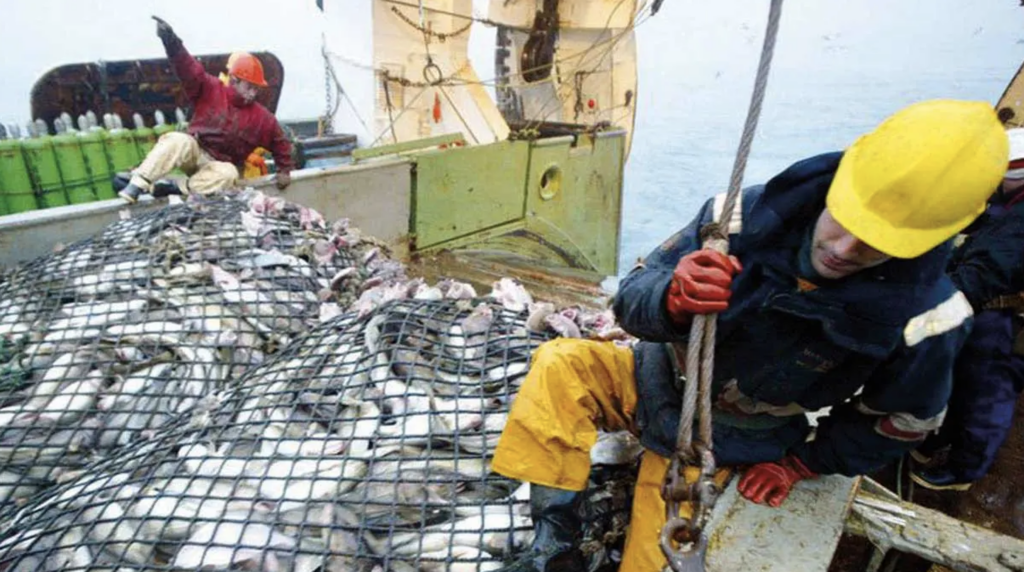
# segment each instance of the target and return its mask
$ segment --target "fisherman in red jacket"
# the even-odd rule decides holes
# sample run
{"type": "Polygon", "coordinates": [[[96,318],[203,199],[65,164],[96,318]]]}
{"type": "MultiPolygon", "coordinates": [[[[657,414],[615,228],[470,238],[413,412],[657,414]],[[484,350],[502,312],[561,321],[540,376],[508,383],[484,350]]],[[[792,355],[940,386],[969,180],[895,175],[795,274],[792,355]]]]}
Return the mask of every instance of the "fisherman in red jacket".
{"type": "Polygon", "coordinates": [[[259,87],[267,87],[261,63],[254,55],[243,53],[233,63],[229,70],[230,82],[226,86],[216,77],[206,73],[203,67],[184,47],[181,40],[164,20],[154,17],[157,22],[157,33],[194,109],[187,133],[171,132],[163,135],[138,168],[133,171],[130,183],[118,194],[129,203],[135,203],[140,194],[153,192],[162,196],[161,187],[154,188],[153,183],[177,167],[190,177],[176,191],[187,194],[191,192],[205,194],[233,186],[249,154],[258,146],[271,150],[277,167],[276,182],[278,189],[285,189],[290,183],[290,172],[293,168],[292,147],[273,114],[255,101],[259,87]]]}

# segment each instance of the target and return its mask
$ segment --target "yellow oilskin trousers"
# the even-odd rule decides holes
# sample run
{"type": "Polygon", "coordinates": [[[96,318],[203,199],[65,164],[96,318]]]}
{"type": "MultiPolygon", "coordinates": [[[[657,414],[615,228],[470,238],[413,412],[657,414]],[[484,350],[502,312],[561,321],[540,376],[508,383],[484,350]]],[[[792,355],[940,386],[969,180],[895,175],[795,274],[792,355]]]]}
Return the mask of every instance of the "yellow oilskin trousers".
{"type": "Polygon", "coordinates": [[[234,186],[239,176],[238,170],[233,164],[215,160],[201,148],[195,138],[187,134],[179,132],[169,132],[160,137],[156,144],[141,164],[132,173],[131,183],[148,192],[151,188],[151,183],[163,177],[178,167],[189,176],[187,187],[181,189],[184,194],[191,192],[206,194],[234,186]]]}
{"type": "MultiPolygon", "coordinates": [[[[508,421],[499,441],[492,464],[494,471],[507,477],[576,492],[585,489],[590,471],[590,450],[596,441],[598,428],[610,431],[628,430],[635,434],[634,415],[637,403],[633,351],[613,343],[570,339],[556,339],[540,346],[534,353],[531,368],[513,404],[508,421]]],[[[645,450],[635,490],[631,520],[620,572],[660,572],[667,563],[659,546],[660,531],[665,522],[665,505],[659,492],[670,460],[645,450]]]]}

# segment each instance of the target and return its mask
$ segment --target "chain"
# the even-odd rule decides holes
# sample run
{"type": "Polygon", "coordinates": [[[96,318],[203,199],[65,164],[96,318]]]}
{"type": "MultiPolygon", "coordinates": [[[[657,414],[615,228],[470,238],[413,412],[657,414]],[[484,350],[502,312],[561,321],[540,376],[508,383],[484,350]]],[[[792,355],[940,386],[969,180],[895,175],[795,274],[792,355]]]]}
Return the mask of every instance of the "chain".
{"type": "Polygon", "coordinates": [[[408,79],[402,76],[393,75],[389,71],[384,69],[378,70],[384,79],[406,87],[424,88],[442,85],[455,85],[456,82],[452,81],[450,78],[459,76],[469,69],[470,63],[467,59],[447,80],[441,73],[439,66],[431,62],[424,67],[424,76],[428,78],[431,72],[437,75],[436,79],[421,82],[408,79]]]}
{"type": "Polygon", "coordinates": [[[337,108],[332,105],[332,70],[326,46],[326,41],[324,35],[322,35],[322,56],[324,64],[325,90],[325,107],[324,114],[321,120],[321,135],[333,133],[333,116],[337,108]]]}
{"type": "MultiPolygon", "coordinates": [[[[421,88],[430,87],[435,87],[439,85],[455,85],[461,83],[450,79],[460,76],[470,68],[470,63],[468,59],[452,74],[447,79],[442,77],[440,81],[417,81],[409,79],[403,76],[396,75],[383,68],[378,68],[368,64],[360,62],[336,53],[332,51],[327,51],[328,55],[346,64],[356,68],[371,71],[392,82],[407,87],[417,87],[421,88]]],[[[476,82],[482,85],[482,82],[476,82]]]]}
{"type": "Polygon", "coordinates": [[[329,57],[335,58],[343,63],[355,68],[376,72],[382,72],[382,70],[364,62],[360,62],[345,56],[329,50],[326,51],[329,57]]]}
{"type": "MultiPolygon", "coordinates": [[[[675,373],[681,377],[684,390],[676,448],[662,486],[662,496],[666,504],[666,523],[661,532],[660,545],[671,569],[677,572],[703,571],[707,539],[704,528],[720,492],[714,482],[715,462],[713,454],[711,397],[717,322],[715,314],[693,316],[685,361],[686,376],[682,378],[679,366],[683,363],[674,344],[664,344],[670,353],[675,373]],[[687,465],[700,467],[700,475],[694,484],[686,484],[684,470],[687,465]],[[685,519],[679,515],[680,504],[685,501],[695,503],[691,516],[685,519]],[[693,439],[693,425],[695,420],[699,422],[698,439],[693,439]]],[[[728,254],[728,226],[741,193],[742,180],[762,106],[776,40],[783,0],[772,0],[765,37],[750,104],[733,169],[728,192],[719,219],[700,229],[703,248],[728,254]]]]}
{"type": "MultiPolygon", "coordinates": [[[[467,15],[424,6],[423,10],[470,21],[470,23],[476,22],[493,27],[505,27],[519,31],[528,31],[532,28],[526,27],[514,26],[475,15],[467,15]]],[[[395,0],[384,0],[385,2],[396,5],[418,8],[417,4],[395,0]]],[[[449,37],[462,32],[450,33],[449,37]]]]}
{"type": "Polygon", "coordinates": [[[398,139],[395,130],[395,119],[393,113],[394,106],[391,99],[390,90],[386,75],[382,80],[382,85],[385,96],[385,101],[389,119],[389,124],[388,126],[392,136],[393,143],[397,143],[398,139]]]}
{"type": "Polygon", "coordinates": [[[520,129],[510,131],[509,136],[509,140],[532,140],[539,139],[541,135],[539,128],[531,127],[524,127],[520,129]]]}
{"type": "Polygon", "coordinates": [[[577,71],[574,75],[574,93],[575,97],[574,108],[574,121],[578,122],[580,117],[585,111],[585,110],[582,98],[583,88],[583,83],[586,76],[593,72],[581,71],[577,71]]]}
{"type": "Polygon", "coordinates": [[[405,15],[396,7],[392,5],[391,11],[397,15],[404,22],[422,33],[436,38],[443,43],[449,38],[463,34],[471,28],[473,21],[471,20],[464,26],[452,32],[447,33],[435,32],[424,25],[421,10],[421,23],[417,23],[405,15]]]}
{"type": "MultiPolygon", "coordinates": [[[[339,57],[327,49],[325,41],[321,49],[324,60],[326,81],[327,85],[326,114],[324,125],[324,133],[333,134],[333,119],[341,105],[342,99],[346,100],[353,114],[362,126],[365,132],[369,133],[370,129],[339,81],[333,65],[330,60],[331,56],[339,57]],[[331,89],[336,90],[336,97],[331,98],[331,89]]],[[[365,67],[372,71],[376,71],[370,66],[365,67]]]]}

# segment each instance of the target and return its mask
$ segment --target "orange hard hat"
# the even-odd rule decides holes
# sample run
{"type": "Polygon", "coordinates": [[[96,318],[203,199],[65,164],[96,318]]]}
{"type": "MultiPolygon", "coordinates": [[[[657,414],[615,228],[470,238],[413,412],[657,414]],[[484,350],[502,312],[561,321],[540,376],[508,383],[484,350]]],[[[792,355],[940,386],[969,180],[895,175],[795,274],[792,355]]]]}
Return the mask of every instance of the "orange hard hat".
{"type": "Polygon", "coordinates": [[[248,53],[238,53],[234,61],[229,68],[229,74],[240,79],[260,87],[267,87],[268,85],[265,79],[262,65],[258,58],[248,53]]]}

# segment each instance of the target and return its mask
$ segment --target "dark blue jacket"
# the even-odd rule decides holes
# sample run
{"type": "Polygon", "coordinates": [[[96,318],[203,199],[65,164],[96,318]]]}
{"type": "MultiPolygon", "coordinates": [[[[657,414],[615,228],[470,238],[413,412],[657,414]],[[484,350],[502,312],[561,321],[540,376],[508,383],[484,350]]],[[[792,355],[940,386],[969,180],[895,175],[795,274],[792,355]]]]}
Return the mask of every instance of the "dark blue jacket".
{"type": "MultiPolygon", "coordinates": [[[[864,474],[900,456],[940,425],[951,387],[951,368],[970,326],[971,307],[943,273],[950,250],[949,242],[914,260],[893,259],[840,280],[811,279],[798,283],[800,252],[824,206],[826,195],[842,155],[834,152],[798,162],[765,184],[743,190],[741,225],[731,224],[730,253],[739,257],[745,270],[733,280],[730,307],[719,316],[715,368],[715,454],[723,464],[763,462],[793,452],[815,473],[864,474]],[[821,418],[813,438],[808,440],[803,412],[832,406],[829,416],[821,418]]],[[[624,279],[613,304],[621,326],[643,340],[635,348],[639,401],[637,419],[644,445],[665,456],[673,450],[678,424],[680,396],[663,342],[685,342],[689,333],[672,322],[663,303],[675,267],[681,256],[700,248],[699,228],[711,220],[722,197],[708,202],[694,221],[654,251],[624,279]]]]}
{"type": "Polygon", "coordinates": [[[1000,296],[1014,294],[1024,291],[1024,200],[1011,206],[997,202],[991,205],[987,211],[969,230],[966,242],[956,250],[949,266],[949,273],[956,286],[964,293],[976,311],[980,311],[987,303],[1000,296]]]}

